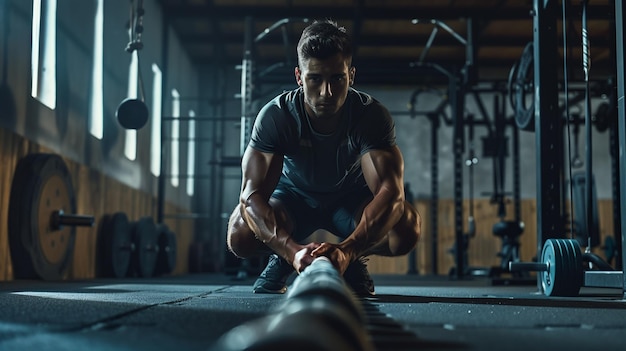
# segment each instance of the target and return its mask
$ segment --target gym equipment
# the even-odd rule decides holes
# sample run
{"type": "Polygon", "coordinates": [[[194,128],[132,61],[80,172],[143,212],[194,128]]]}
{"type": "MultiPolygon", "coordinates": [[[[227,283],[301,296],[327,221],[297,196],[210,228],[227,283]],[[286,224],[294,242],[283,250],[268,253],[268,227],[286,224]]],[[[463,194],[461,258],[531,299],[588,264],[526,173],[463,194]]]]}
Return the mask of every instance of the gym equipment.
{"type": "Polygon", "coordinates": [[[119,105],[116,111],[116,116],[121,126],[126,129],[140,129],[148,122],[149,112],[147,106],[142,100],[131,98],[127,98],[119,105]]]}
{"type": "MultiPolygon", "coordinates": [[[[492,277],[497,276],[508,270],[508,266],[510,262],[520,262],[520,246],[519,237],[523,234],[524,228],[524,223],[520,221],[506,221],[501,219],[501,220],[493,225],[492,229],[493,235],[494,235],[502,239],[502,246],[501,251],[496,255],[501,258],[499,267],[493,267],[490,273],[492,277]]],[[[514,274],[517,278],[521,278],[523,274],[514,274]]]]}
{"type": "Polygon", "coordinates": [[[591,183],[591,199],[586,198],[587,194],[586,189],[589,183],[586,179],[587,175],[581,172],[572,175],[572,197],[574,213],[573,228],[577,238],[581,246],[596,247],[600,243],[599,232],[599,226],[598,203],[595,182],[592,176],[591,183]],[[590,209],[586,208],[588,203],[592,204],[590,209]],[[586,211],[591,211],[591,215],[589,218],[586,211]],[[591,222],[587,221],[591,218],[591,222]]]}
{"type": "MultiPolygon", "coordinates": [[[[538,275],[543,292],[549,296],[576,296],[581,287],[619,288],[624,291],[625,283],[623,271],[614,270],[597,256],[589,252],[581,253],[578,239],[553,239],[554,233],[564,233],[561,210],[563,201],[561,180],[563,172],[562,155],[562,137],[560,120],[555,118],[541,118],[536,121],[537,133],[537,146],[538,170],[541,176],[537,185],[537,199],[538,225],[538,243],[544,243],[539,263],[509,263],[509,271],[537,271],[542,273],[538,275]],[[605,270],[601,271],[592,270],[596,267],[605,270]],[[586,267],[583,262],[589,263],[586,267]]],[[[555,94],[549,88],[558,86],[553,70],[554,49],[556,2],[543,2],[536,0],[533,3],[535,17],[533,22],[535,50],[535,102],[537,115],[554,115],[554,106],[557,106],[555,94]]],[[[583,65],[585,76],[585,124],[587,150],[586,155],[585,186],[580,197],[585,204],[582,216],[585,220],[586,232],[591,234],[593,229],[588,228],[595,222],[592,209],[593,203],[591,136],[591,124],[589,76],[590,62],[586,23],[587,1],[583,1],[582,15],[583,65]]],[[[624,124],[620,124],[620,146],[623,146],[624,124]]],[[[618,95],[624,93],[622,80],[618,85],[618,95]]],[[[618,14],[622,14],[621,3],[615,7],[618,14]]],[[[621,56],[623,50],[622,46],[615,51],[621,56]]],[[[564,24],[566,2],[563,3],[564,24]]],[[[568,95],[566,78],[565,90],[568,95]]],[[[625,217],[622,210],[622,222],[625,217]]],[[[567,52],[566,44],[563,53],[567,52]]],[[[622,166],[619,171],[625,171],[622,166]]],[[[622,188],[621,193],[624,199],[622,188]]]]}
{"type": "Polygon", "coordinates": [[[515,97],[510,100],[515,113],[515,122],[520,129],[527,131],[534,131],[535,127],[534,116],[534,101],[533,94],[534,90],[533,85],[534,81],[532,76],[534,66],[533,62],[534,48],[533,42],[529,42],[524,49],[521,57],[518,63],[514,65],[509,76],[509,93],[515,97]],[[528,101],[530,96],[532,101],[528,101]]]}
{"type": "Polygon", "coordinates": [[[609,236],[605,237],[604,243],[602,247],[603,248],[606,259],[606,261],[610,264],[612,264],[614,258],[618,256],[618,248],[614,238],[612,236],[609,236]]]}
{"type": "Polygon", "coordinates": [[[287,349],[311,351],[374,351],[374,346],[364,326],[365,316],[363,308],[330,261],[324,257],[318,257],[295,279],[284,303],[273,313],[234,328],[220,338],[214,346],[214,350],[226,351],[243,350],[271,351],[287,349]]]}
{"type": "Polygon", "coordinates": [[[15,99],[12,91],[7,81],[7,77],[9,53],[8,45],[10,29],[9,2],[4,2],[1,9],[4,15],[2,21],[4,25],[3,32],[3,46],[1,74],[0,87],[0,119],[4,119],[11,122],[10,125],[14,125],[16,118],[17,112],[15,99]]]}
{"type": "Polygon", "coordinates": [[[59,280],[64,278],[72,260],[77,226],[93,226],[94,216],[76,214],[76,201],[70,173],[64,161],[58,154],[35,153],[27,155],[19,160],[14,171],[9,203],[8,228],[10,249],[13,266],[14,277],[27,279],[40,278],[46,280],[59,280]]]}
{"type": "Polygon", "coordinates": [[[131,235],[135,248],[131,256],[131,273],[135,274],[140,277],[144,278],[153,276],[155,272],[157,257],[159,250],[157,243],[157,227],[152,217],[147,216],[141,218],[135,222],[131,222],[131,235]]]}
{"type": "Polygon", "coordinates": [[[140,99],[132,98],[127,98],[121,102],[116,111],[116,117],[121,126],[127,129],[140,129],[147,123],[149,116],[149,112],[145,102],[145,98],[144,85],[139,62],[139,52],[143,47],[142,37],[143,29],[143,16],[145,12],[143,6],[143,0],[138,0],[136,8],[133,6],[134,0],[130,0],[130,18],[129,22],[130,30],[129,32],[130,40],[125,50],[131,54],[137,50],[138,79],[140,94],[140,99]]]}
{"type": "Polygon", "coordinates": [[[171,273],[175,269],[176,263],[177,253],[176,236],[174,232],[173,233],[165,223],[156,224],[157,233],[158,250],[155,271],[155,275],[162,275],[171,273]]]}
{"type": "Polygon", "coordinates": [[[584,275],[583,258],[578,241],[570,239],[548,239],[544,244],[539,262],[533,263],[509,262],[509,269],[511,272],[530,271],[536,271],[540,272],[541,284],[545,295],[550,296],[577,296],[583,284],[584,275]]]}
{"type": "Polygon", "coordinates": [[[131,239],[130,223],[126,214],[122,212],[118,212],[105,215],[100,221],[97,244],[98,262],[98,276],[121,278],[126,277],[128,274],[132,254],[135,249],[135,244],[131,239]]]}

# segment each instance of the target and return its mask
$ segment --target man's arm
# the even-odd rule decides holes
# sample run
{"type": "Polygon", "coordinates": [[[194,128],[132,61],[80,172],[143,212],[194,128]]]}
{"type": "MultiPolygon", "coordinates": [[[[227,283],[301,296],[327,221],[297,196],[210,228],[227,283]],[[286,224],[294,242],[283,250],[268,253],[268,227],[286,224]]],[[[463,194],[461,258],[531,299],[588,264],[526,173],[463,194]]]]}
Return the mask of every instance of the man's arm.
{"type": "Polygon", "coordinates": [[[348,255],[351,261],[366,253],[370,248],[382,240],[398,221],[401,217],[404,211],[403,171],[404,167],[403,157],[398,147],[394,145],[391,149],[372,150],[362,156],[361,165],[365,179],[374,196],[364,209],[359,222],[352,234],[339,245],[340,249],[348,255]]]}
{"type": "Polygon", "coordinates": [[[374,196],[372,200],[365,206],[359,222],[354,231],[345,240],[338,244],[322,243],[320,247],[312,252],[312,256],[328,256],[336,267],[343,273],[351,262],[364,255],[371,254],[375,249],[386,250],[382,246],[378,248],[378,244],[390,244],[383,241],[389,232],[399,220],[404,212],[403,170],[404,166],[402,155],[398,147],[394,146],[388,149],[372,150],[362,156],[361,165],[365,179],[374,196]]]}
{"type": "Polygon", "coordinates": [[[282,171],[283,155],[268,153],[264,153],[249,147],[245,151],[242,161],[242,188],[240,196],[240,204],[241,214],[244,220],[255,234],[255,236],[275,252],[292,264],[295,253],[302,248],[297,243],[293,242],[283,223],[277,220],[276,213],[269,203],[270,196],[278,183],[282,171]]]}

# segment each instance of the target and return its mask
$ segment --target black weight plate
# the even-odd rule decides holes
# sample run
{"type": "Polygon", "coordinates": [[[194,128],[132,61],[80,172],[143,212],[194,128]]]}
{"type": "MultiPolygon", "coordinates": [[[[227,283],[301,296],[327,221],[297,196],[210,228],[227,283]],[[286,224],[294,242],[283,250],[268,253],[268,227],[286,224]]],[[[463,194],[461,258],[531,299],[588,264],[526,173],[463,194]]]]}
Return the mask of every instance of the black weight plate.
{"type": "Polygon", "coordinates": [[[571,273],[571,267],[573,263],[572,259],[573,257],[573,253],[571,253],[563,239],[555,239],[555,243],[559,247],[561,252],[561,256],[557,256],[556,265],[561,268],[560,271],[561,272],[556,278],[555,276],[556,285],[558,288],[553,294],[553,296],[572,296],[572,291],[573,289],[571,280],[573,276],[571,273]]]}
{"type": "Polygon", "coordinates": [[[33,177],[35,167],[39,164],[37,161],[43,158],[41,154],[28,154],[18,161],[14,171],[10,195],[8,217],[8,236],[12,262],[13,274],[15,278],[38,278],[35,271],[30,257],[31,237],[26,229],[30,220],[28,212],[28,201],[25,201],[25,192],[28,191],[29,180],[33,177]]]}
{"type": "Polygon", "coordinates": [[[562,288],[560,296],[574,296],[578,294],[579,286],[577,286],[577,282],[575,276],[575,254],[573,250],[568,243],[566,239],[557,239],[557,243],[561,246],[561,250],[563,253],[563,259],[561,260],[563,267],[563,278],[558,280],[562,282],[561,284],[562,288]]]}
{"type": "Polygon", "coordinates": [[[135,248],[132,259],[134,271],[139,277],[151,277],[154,275],[158,251],[157,238],[157,229],[155,223],[151,217],[141,217],[138,221],[131,224],[131,229],[133,241],[135,248]]]}
{"type": "Polygon", "coordinates": [[[132,251],[134,248],[134,244],[131,238],[130,224],[128,218],[124,212],[118,212],[111,215],[106,215],[102,218],[99,233],[98,247],[100,268],[100,273],[102,276],[120,278],[127,276],[130,264],[132,251]]]}
{"type": "Polygon", "coordinates": [[[155,275],[169,274],[175,269],[177,257],[177,249],[175,232],[173,233],[166,224],[157,224],[158,242],[159,251],[158,251],[155,275]]]}
{"type": "Polygon", "coordinates": [[[61,157],[54,154],[30,154],[18,161],[14,175],[11,191],[9,209],[9,238],[15,278],[39,278],[47,280],[58,280],[64,278],[71,263],[75,240],[75,228],[71,226],[65,226],[60,229],[56,229],[51,226],[51,219],[53,212],[61,210],[66,213],[76,213],[76,202],[69,170],[61,157]]]}
{"type": "Polygon", "coordinates": [[[584,280],[583,257],[579,243],[576,239],[572,240],[571,239],[566,242],[571,248],[573,252],[573,264],[572,268],[573,280],[573,284],[576,284],[577,287],[575,293],[577,296],[581,288],[584,284],[584,280]]]}

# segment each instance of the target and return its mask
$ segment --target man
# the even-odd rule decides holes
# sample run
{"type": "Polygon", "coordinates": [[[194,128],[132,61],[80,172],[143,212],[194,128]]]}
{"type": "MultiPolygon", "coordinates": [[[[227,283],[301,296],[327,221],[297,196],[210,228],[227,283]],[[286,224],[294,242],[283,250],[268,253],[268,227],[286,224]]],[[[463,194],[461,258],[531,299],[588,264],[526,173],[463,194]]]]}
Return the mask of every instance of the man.
{"type": "Polygon", "coordinates": [[[242,185],[239,204],[230,216],[227,241],[230,250],[238,257],[248,257],[265,252],[272,252],[266,267],[254,284],[253,291],[257,293],[285,293],[286,281],[294,270],[299,273],[318,256],[327,256],[357,295],[374,295],[374,286],[365,266],[364,257],[374,254],[389,256],[405,255],[413,249],[420,235],[421,219],[414,207],[405,201],[403,185],[404,165],[402,155],[395,141],[395,125],[387,109],[369,95],[352,89],[356,70],[352,65],[352,45],[346,30],[332,21],[316,21],[304,29],[297,47],[298,59],[295,75],[299,88],[279,95],[262,108],[255,121],[250,141],[242,159],[242,185]],[[338,243],[305,243],[306,238],[319,229],[324,229],[341,239],[338,243]]]}

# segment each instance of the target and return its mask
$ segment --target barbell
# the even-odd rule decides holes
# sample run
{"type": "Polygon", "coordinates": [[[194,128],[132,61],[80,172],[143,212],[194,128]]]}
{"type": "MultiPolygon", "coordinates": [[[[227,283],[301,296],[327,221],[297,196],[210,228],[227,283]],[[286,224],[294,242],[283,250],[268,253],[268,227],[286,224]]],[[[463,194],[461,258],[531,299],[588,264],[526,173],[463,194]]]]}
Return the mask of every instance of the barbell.
{"type": "Polygon", "coordinates": [[[9,203],[8,227],[10,248],[14,277],[27,279],[38,278],[46,280],[58,280],[64,278],[72,260],[77,226],[93,226],[94,216],[76,214],[76,200],[69,170],[60,155],[45,153],[33,153],[21,158],[17,163],[12,182],[9,203]]]}
{"type": "Polygon", "coordinates": [[[583,258],[578,241],[574,239],[547,239],[543,246],[541,256],[539,262],[509,262],[509,271],[513,272],[526,271],[533,271],[540,272],[541,283],[544,294],[548,296],[577,296],[583,284],[584,275],[583,258]]]}

